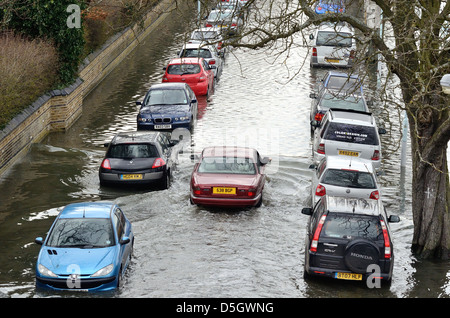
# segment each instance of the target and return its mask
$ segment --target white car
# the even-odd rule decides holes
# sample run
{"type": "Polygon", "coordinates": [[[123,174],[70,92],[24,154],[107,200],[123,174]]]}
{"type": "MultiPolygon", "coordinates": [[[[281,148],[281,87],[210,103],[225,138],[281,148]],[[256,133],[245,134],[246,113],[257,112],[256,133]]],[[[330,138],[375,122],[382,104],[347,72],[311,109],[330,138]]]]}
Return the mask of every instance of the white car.
{"type": "Polygon", "coordinates": [[[189,43],[206,43],[215,46],[221,57],[224,57],[225,52],[225,48],[223,47],[224,39],[221,29],[217,27],[205,27],[194,30],[191,34],[190,38],[189,43]]]}
{"type": "Polygon", "coordinates": [[[310,61],[310,66],[313,67],[319,66],[332,67],[352,67],[356,53],[356,43],[354,39],[354,32],[352,28],[341,23],[339,24],[323,23],[316,29],[314,33],[309,35],[310,41],[309,45],[310,45],[312,53],[310,61]]]}
{"type": "Polygon", "coordinates": [[[220,54],[214,46],[202,42],[200,43],[188,43],[184,45],[182,49],[178,53],[179,58],[194,57],[202,58],[211,66],[216,66],[213,70],[215,78],[218,79],[223,71],[223,60],[220,54]]]}
{"type": "Polygon", "coordinates": [[[350,157],[338,156],[327,156],[321,160],[318,165],[312,165],[309,167],[315,169],[312,179],[311,195],[312,199],[312,206],[314,206],[319,199],[325,195],[360,198],[367,199],[373,199],[378,200],[380,197],[380,190],[377,181],[376,172],[370,160],[350,157]]]}
{"type": "Polygon", "coordinates": [[[381,160],[382,156],[381,149],[381,144],[379,134],[387,133],[384,128],[378,128],[375,119],[371,113],[353,110],[335,109],[329,109],[325,114],[320,123],[312,120],[311,125],[320,129],[315,129],[314,133],[312,150],[315,164],[318,164],[323,157],[328,156],[342,156],[366,159],[371,161],[376,170],[381,169],[381,160]]]}

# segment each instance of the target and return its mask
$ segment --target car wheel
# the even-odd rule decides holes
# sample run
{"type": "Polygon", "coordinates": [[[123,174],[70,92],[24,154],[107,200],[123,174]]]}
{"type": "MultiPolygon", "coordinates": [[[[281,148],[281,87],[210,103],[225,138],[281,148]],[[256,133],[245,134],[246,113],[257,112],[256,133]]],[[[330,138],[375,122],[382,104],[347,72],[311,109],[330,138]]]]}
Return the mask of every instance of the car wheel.
{"type": "Polygon", "coordinates": [[[168,189],[170,186],[170,170],[167,170],[164,175],[161,182],[161,188],[164,189],[168,189]]]}
{"type": "Polygon", "coordinates": [[[367,240],[361,239],[355,239],[347,244],[344,255],[344,262],[348,269],[355,273],[366,273],[369,265],[374,264],[378,264],[380,255],[378,246],[372,242],[367,240]]]}
{"type": "Polygon", "coordinates": [[[261,192],[261,196],[260,199],[255,206],[256,207],[261,207],[263,199],[263,195],[261,192]]]}

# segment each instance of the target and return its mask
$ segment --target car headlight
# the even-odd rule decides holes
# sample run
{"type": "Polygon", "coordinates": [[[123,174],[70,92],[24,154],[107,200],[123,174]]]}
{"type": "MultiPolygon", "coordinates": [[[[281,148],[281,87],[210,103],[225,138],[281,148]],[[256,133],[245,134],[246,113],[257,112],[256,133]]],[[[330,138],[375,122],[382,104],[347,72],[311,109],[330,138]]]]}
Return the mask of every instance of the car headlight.
{"type": "Polygon", "coordinates": [[[58,277],[58,275],[57,275],[47,268],[41,264],[38,264],[38,271],[39,271],[41,275],[51,277],[58,277]]]}
{"type": "Polygon", "coordinates": [[[184,121],[189,119],[189,116],[182,116],[181,117],[177,117],[176,116],[175,121],[184,121]]]}
{"type": "Polygon", "coordinates": [[[137,121],[138,120],[140,122],[151,122],[152,120],[153,119],[149,118],[138,117],[137,121]]]}
{"type": "Polygon", "coordinates": [[[114,268],[114,265],[112,264],[110,264],[102,268],[96,272],[92,275],[90,276],[92,277],[105,276],[111,273],[114,268]]]}

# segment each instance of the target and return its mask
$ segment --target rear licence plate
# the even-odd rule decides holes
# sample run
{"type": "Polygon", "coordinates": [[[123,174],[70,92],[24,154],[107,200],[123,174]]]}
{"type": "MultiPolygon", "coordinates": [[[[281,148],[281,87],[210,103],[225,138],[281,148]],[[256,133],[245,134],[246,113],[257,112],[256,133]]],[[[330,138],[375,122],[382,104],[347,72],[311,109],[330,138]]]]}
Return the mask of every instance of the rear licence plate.
{"type": "Polygon", "coordinates": [[[231,194],[236,194],[236,188],[226,187],[213,187],[213,194],[228,194],[233,195],[231,194]]]}
{"type": "Polygon", "coordinates": [[[338,59],[325,58],[326,63],[327,62],[334,63],[338,63],[341,61],[338,59]]]}
{"type": "Polygon", "coordinates": [[[143,179],[143,175],[141,174],[123,174],[119,177],[123,180],[139,180],[143,179]]]}
{"type": "Polygon", "coordinates": [[[172,127],[172,125],[168,124],[170,125],[154,125],[154,128],[157,129],[171,129],[172,127]]]}
{"type": "Polygon", "coordinates": [[[350,273],[337,272],[334,277],[337,279],[352,280],[362,280],[362,274],[350,273]]]}
{"type": "Polygon", "coordinates": [[[359,155],[359,153],[358,152],[343,150],[339,150],[338,153],[340,155],[351,156],[358,157],[359,155]]]}

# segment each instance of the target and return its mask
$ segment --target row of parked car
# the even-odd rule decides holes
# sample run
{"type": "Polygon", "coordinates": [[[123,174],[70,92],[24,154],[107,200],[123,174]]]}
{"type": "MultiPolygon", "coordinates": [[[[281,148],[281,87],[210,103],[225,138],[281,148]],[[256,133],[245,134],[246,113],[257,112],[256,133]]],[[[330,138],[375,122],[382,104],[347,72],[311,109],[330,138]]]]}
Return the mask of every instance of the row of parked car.
{"type": "MultiPolygon", "coordinates": [[[[222,45],[225,32],[232,35],[239,31],[245,0],[219,2],[206,20],[205,27],[192,32],[190,41],[181,48],[177,58],[172,59],[164,70],[162,82],[151,86],[143,100],[137,103],[141,106],[137,119],[137,131],[119,133],[107,144],[107,150],[99,169],[100,185],[130,185],[155,184],[164,189],[169,188],[174,164],[172,152],[177,141],[171,140],[171,131],[178,129],[192,129],[198,114],[198,96],[212,94],[214,85],[223,71],[225,49],[222,45]]],[[[39,237],[34,241],[41,246],[36,265],[36,286],[41,289],[89,291],[108,291],[120,287],[132,254],[135,239],[131,224],[119,206],[112,202],[87,202],[70,204],[59,213],[51,227],[46,238],[39,237]]],[[[239,197],[244,205],[256,205],[262,202],[262,188],[264,177],[262,170],[268,159],[260,157],[256,150],[217,148],[213,147],[204,150],[194,169],[191,202],[201,204],[230,203],[230,196],[239,197]],[[235,176],[235,184],[222,184],[219,178],[228,175],[235,176]],[[208,183],[210,192],[208,198],[206,186],[208,183]]]]}

